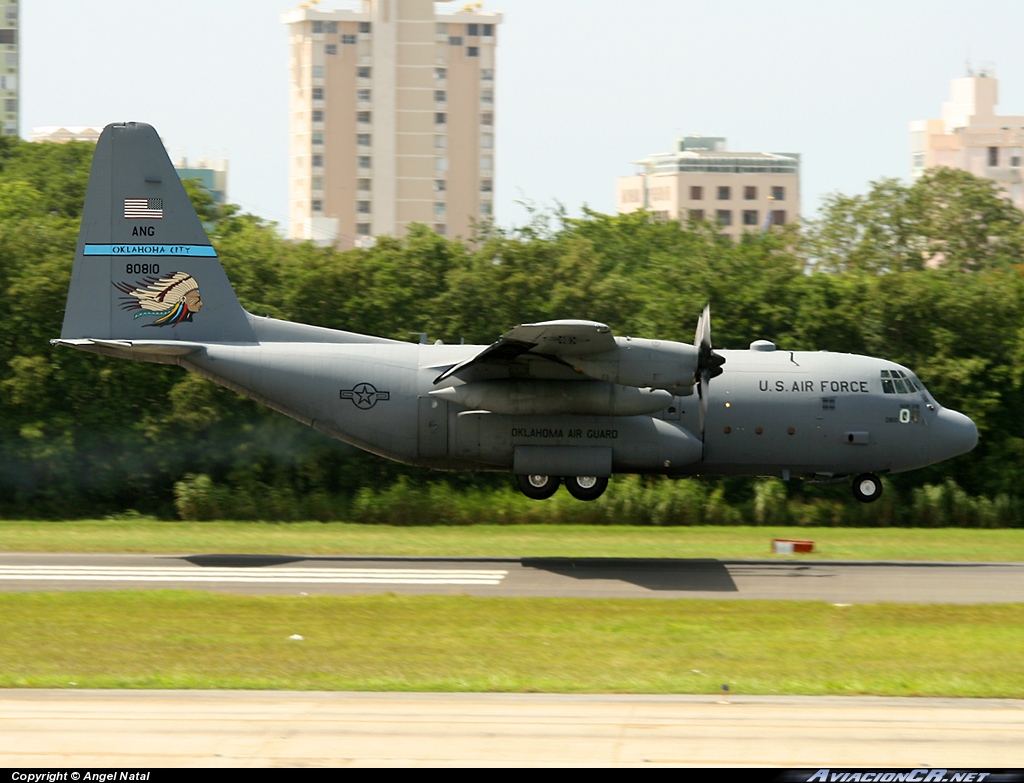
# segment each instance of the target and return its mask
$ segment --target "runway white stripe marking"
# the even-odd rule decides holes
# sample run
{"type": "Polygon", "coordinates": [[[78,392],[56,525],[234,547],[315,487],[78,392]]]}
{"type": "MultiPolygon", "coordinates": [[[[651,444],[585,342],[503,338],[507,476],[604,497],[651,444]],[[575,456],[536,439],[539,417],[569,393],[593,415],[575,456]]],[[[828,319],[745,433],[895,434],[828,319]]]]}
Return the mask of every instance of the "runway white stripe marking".
{"type": "Polygon", "coordinates": [[[360,584],[457,585],[498,585],[507,574],[507,570],[319,568],[283,568],[279,567],[233,568],[59,566],[0,566],[0,581],[99,581],[112,582],[125,581],[168,582],[360,584]]]}

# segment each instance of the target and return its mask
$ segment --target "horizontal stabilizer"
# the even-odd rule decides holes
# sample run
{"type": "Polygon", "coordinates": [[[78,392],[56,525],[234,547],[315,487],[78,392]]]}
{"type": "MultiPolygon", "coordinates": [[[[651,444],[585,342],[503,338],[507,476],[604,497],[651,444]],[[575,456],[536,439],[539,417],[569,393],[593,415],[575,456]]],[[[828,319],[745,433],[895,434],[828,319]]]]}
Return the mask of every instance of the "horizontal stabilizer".
{"type": "Polygon", "coordinates": [[[204,349],[204,345],[197,343],[178,341],[112,340],[103,340],[91,338],[79,339],[54,339],[49,341],[52,346],[62,346],[113,357],[154,361],[158,363],[173,363],[174,358],[195,353],[204,349]]]}

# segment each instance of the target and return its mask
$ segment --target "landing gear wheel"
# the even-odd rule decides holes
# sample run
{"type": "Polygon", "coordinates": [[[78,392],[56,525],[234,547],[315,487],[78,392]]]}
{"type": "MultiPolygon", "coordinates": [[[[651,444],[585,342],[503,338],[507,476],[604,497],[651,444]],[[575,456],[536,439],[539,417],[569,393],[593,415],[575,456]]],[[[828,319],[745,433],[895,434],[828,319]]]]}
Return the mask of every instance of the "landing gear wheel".
{"type": "Polygon", "coordinates": [[[576,477],[570,476],[564,479],[566,487],[570,494],[575,498],[582,501],[587,501],[594,500],[601,496],[608,486],[609,481],[607,477],[580,476],[576,477]]]}
{"type": "Polygon", "coordinates": [[[854,479],[852,487],[853,494],[857,500],[863,503],[870,503],[875,501],[881,496],[883,488],[880,478],[873,474],[861,474],[854,479]]]}
{"type": "Polygon", "coordinates": [[[528,475],[517,475],[516,477],[519,489],[523,494],[532,499],[543,500],[551,497],[558,489],[560,482],[559,477],[533,474],[528,475]]]}

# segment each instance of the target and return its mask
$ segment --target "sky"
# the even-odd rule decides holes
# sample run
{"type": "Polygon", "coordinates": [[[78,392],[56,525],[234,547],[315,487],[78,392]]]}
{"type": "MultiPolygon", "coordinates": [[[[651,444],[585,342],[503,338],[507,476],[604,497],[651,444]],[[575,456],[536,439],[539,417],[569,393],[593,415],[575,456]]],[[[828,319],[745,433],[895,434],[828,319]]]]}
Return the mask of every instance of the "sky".
{"type": "MultiPolygon", "coordinates": [[[[560,204],[575,215],[585,206],[603,212],[614,211],[615,178],[633,172],[631,161],[671,149],[674,137],[689,134],[725,136],[731,150],[801,153],[802,211],[809,216],[828,193],[863,194],[880,177],[909,177],[909,121],[939,116],[951,79],[965,74],[965,62],[993,67],[1000,84],[999,114],[1024,114],[1024,4],[1016,0],[860,0],[854,4],[813,0],[722,0],[698,3],[681,0],[500,0],[483,6],[504,13],[497,49],[495,218],[503,226],[521,225],[529,218],[524,203],[544,210],[560,204]]],[[[21,0],[21,135],[41,125],[100,125],[130,119],[154,124],[172,156],[228,158],[228,200],[279,225],[287,222],[288,35],[279,13],[295,5],[277,0],[92,0],[88,2],[21,0]]]]}

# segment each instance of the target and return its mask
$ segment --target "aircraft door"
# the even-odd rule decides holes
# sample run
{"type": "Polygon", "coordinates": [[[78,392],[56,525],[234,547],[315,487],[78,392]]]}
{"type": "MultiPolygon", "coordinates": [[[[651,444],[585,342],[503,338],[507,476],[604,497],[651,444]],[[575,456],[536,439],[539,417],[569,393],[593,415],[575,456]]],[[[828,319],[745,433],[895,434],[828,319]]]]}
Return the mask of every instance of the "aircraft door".
{"type": "Polygon", "coordinates": [[[419,396],[418,401],[418,452],[420,457],[427,457],[434,458],[448,456],[448,402],[429,396],[419,396]]]}

